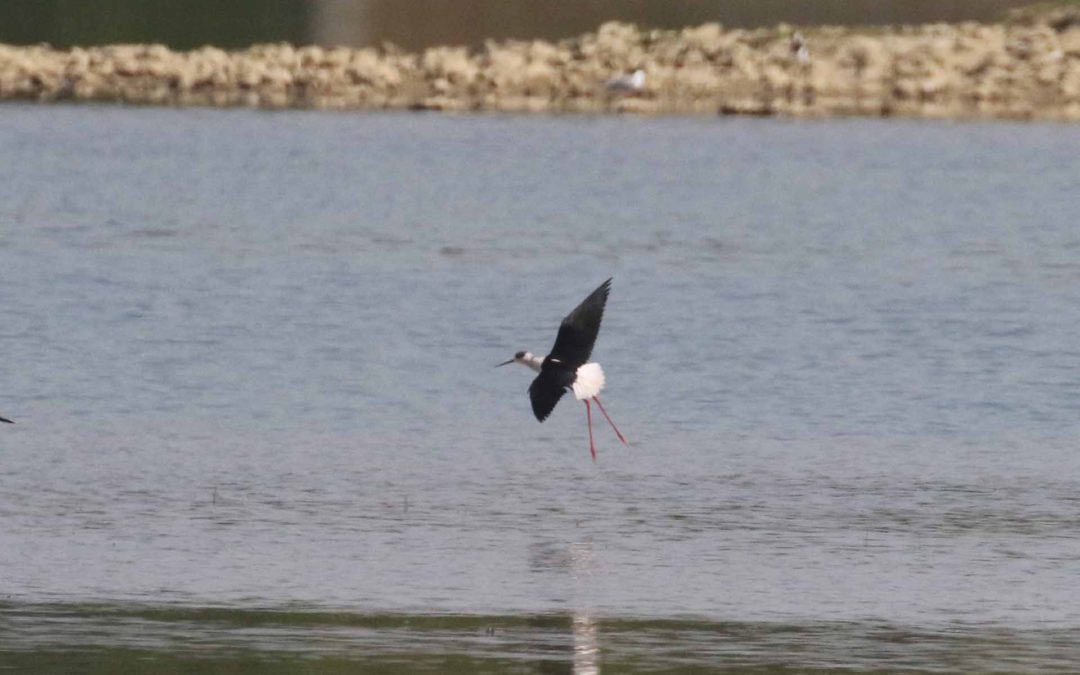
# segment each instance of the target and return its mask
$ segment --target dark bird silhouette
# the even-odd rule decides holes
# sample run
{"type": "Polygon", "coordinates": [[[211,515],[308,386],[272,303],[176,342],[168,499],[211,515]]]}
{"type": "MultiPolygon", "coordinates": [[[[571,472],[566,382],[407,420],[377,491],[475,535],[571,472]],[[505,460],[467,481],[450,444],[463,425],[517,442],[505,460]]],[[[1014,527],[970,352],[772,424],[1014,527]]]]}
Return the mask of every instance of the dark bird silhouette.
{"type": "Polygon", "coordinates": [[[611,278],[604,282],[563,319],[551,352],[543,359],[527,351],[518,351],[511,359],[497,366],[519,363],[539,373],[528,389],[533,411],[538,421],[542,422],[549,416],[560,399],[568,391],[572,391],[576,399],[584,401],[586,407],[591,456],[596,461],[596,452],[592,433],[590,400],[596,403],[622,443],[627,446],[627,442],[619,431],[599,400],[598,395],[605,385],[604,372],[599,364],[589,361],[597,337],[611,285],[611,278]]]}

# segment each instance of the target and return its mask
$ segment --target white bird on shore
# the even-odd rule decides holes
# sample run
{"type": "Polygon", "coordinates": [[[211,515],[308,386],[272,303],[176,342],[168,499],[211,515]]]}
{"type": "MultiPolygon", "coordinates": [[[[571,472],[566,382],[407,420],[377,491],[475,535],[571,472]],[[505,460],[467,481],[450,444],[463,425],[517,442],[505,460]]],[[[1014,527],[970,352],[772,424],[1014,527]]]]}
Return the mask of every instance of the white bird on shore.
{"type": "Polygon", "coordinates": [[[644,88],[646,79],[646,74],[644,70],[639,68],[628,75],[617,76],[610,79],[605,82],[605,87],[609,92],[628,95],[641,92],[644,88]]]}

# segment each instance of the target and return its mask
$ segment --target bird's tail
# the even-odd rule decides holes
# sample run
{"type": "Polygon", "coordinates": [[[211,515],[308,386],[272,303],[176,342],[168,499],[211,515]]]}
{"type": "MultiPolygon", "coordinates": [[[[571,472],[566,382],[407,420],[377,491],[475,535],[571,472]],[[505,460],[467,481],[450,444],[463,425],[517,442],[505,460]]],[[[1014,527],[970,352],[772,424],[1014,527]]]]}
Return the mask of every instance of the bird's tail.
{"type": "Polygon", "coordinates": [[[605,384],[605,378],[604,373],[601,367],[598,363],[586,363],[577,369],[575,381],[571,386],[576,400],[586,400],[598,394],[603,388],[605,384]]]}

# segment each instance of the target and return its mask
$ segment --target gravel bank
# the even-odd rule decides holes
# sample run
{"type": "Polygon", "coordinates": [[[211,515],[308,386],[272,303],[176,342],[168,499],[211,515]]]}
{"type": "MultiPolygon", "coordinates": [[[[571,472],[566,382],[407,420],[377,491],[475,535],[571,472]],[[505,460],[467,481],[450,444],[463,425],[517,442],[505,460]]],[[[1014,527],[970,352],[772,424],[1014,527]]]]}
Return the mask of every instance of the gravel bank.
{"type": "Polygon", "coordinates": [[[754,30],[726,29],[716,23],[677,31],[645,31],[628,24],[608,23],[594,33],[559,42],[492,42],[479,49],[444,47],[411,54],[393,48],[363,49],[259,45],[233,53],[210,47],[179,53],[158,45],[118,45],[57,51],[47,46],[0,46],[0,100],[103,101],[158,105],[255,106],[267,108],[410,109],[560,113],[598,113],[615,112],[824,116],[841,115],[1028,118],[1080,120],[1080,9],[1061,9],[1000,24],[942,24],[873,29],[824,27],[798,30],[788,26],[754,30]],[[644,70],[643,86],[611,87],[612,79],[644,70]]]}

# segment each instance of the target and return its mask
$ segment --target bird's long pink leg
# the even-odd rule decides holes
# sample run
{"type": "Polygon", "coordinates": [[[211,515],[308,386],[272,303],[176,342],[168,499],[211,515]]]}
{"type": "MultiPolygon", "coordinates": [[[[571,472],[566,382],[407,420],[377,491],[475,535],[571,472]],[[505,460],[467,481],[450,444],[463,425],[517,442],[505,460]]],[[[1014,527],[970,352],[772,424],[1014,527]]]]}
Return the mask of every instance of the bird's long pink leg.
{"type": "Polygon", "coordinates": [[[602,405],[597,396],[593,396],[593,401],[594,400],[622,443],[628,446],[628,443],[618,429],[602,405]]]}
{"type": "Polygon", "coordinates": [[[591,408],[588,399],[584,399],[586,407],[590,448],[591,455],[594,462],[596,461],[596,452],[593,437],[591,422],[591,408]]]}

